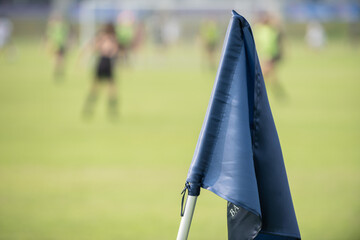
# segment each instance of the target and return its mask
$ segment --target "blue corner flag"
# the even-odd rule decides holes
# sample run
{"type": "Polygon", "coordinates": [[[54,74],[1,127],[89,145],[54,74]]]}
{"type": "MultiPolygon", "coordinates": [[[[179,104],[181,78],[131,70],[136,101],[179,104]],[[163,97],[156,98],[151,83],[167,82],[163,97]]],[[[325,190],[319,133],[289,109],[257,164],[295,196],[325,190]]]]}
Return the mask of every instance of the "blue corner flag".
{"type": "Polygon", "coordinates": [[[227,213],[228,217],[228,236],[230,240],[256,239],[287,240],[301,239],[292,201],[278,136],[268,101],[264,82],[250,26],[247,20],[234,11],[228,28],[223,48],[223,53],[207,111],[187,178],[189,195],[198,196],[200,192],[200,187],[209,190],[228,201],[227,213]]]}

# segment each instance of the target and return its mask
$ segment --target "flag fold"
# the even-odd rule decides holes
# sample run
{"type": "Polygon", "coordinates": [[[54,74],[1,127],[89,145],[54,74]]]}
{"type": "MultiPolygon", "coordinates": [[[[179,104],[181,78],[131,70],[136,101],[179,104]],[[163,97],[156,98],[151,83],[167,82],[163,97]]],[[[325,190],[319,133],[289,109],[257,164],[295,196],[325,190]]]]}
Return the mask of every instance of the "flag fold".
{"type": "Polygon", "coordinates": [[[300,235],[290,192],[279,140],[268,101],[264,82],[250,26],[246,19],[233,11],[224,43],[222,56],[207,111],[187,178],[190,185],[189,190],[189,195],[197,196],[200,192],[200,187],[209,190],[228,201],[228,236],[230,240],[255,239],[300,239],[300,235]]]}

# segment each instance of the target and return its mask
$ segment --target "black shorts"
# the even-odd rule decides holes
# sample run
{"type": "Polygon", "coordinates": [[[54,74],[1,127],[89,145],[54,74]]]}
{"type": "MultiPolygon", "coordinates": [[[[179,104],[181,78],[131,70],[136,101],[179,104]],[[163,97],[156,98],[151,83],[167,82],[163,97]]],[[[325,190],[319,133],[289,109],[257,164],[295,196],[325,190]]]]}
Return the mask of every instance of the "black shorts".
{"type": "Polygon", "coordinates": [[[271,62],[273,63],[277,63],[278,62],[282,59],[282,55],[280,51],[279,53],[278,53],[271,58],[271,62]]]}
{"type": "Polygon", "coordinates": [[[66,49],[64,45],[62,45],[58,47],[56,51],[56,54],[59,56],[64,56],[66,51],[66,49]]]}
{"type": "Polygon", "coordinates": [[[206,50],[209,52],[214,52],[216,50],[217,44],[214,42],[210,42],[206,43],[206,50]]]}
{"type": "Polygon", "coordinates": [[[101,56],[98,60],[96,70],[96,78],[100,80],[104,79],[105,80],[112,80],[113,78],[113,63],[112,58],[103,56],[101,56]]]}

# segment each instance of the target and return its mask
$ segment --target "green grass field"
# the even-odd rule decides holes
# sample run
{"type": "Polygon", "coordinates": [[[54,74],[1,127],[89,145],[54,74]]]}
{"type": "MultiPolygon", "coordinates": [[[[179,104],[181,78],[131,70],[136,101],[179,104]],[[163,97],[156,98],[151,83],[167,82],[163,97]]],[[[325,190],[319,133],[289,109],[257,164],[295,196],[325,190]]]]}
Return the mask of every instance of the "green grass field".
{"type": "MultiPolygon", "coordinates": [[[[148,48],[138,53],[132,68],[119,71],[119,90],[121,97],[121,117],[118,122],[109,121],[106,114],[106,88],[99,101],[92,121],[83,121],[80,112],[91,83],[91,72],[82,64],[77,64],[75,52],[69,56],[67,74],[63,83],[55,83],[52,77],[52,61],[37,41],[17,41],[18,55],[14,61],[8,61],[4,56],[0,56],[0,239],[120,239],[133,240],[175,239],[180,221],[180,196],[201,127],[215,76],[215,72],[205,71],[201,63],[201,54],[195,46],[183,46],[156,54],[156,49],[148,48]]],[[[360,239],[359,219],[360,209],[360,49],[352,49],[346,42],[329,42],[325,50],[317,53],[310,51],[301,43],[289,42],[286,48],[286,57],[280,67],[279,75],[287,94],[285,99],[277,99],[269,85],[269,97],[282,146],[295,208],[300,229],[303,239],[360,239]]],[[[209,192],[203,190],[198,200],[189,239],[203,240],[214,239],[226,239],[226,201],[209,192]]]]}

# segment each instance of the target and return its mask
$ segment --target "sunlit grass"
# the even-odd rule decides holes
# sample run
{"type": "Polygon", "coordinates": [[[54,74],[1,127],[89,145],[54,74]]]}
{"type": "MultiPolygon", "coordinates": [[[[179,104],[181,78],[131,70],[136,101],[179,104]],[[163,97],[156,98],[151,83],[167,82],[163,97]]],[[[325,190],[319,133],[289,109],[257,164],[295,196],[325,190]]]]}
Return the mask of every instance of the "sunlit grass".
{"type": "MultiPolygon", "coordinates": [[[[13,62],[0,57],[0,239],[175,239],[180,218],[180,195],[202,123],[216,73],[206,70],[201,63],[201,53],[193,46],[183,46],[165,51],[149,48],[138,51],[130,69],[119,69],[118,74],[121,115],[118,122],[109,121],[106,114],[106,88],[102,93],[93,119],[84,122],[81,116],[81,109],[91,83],[91,71],[81,61],[77,61],[75,51],[69,55],[66,79],[58,84],[52,77],[52,62],[36,41],[18,41],[18,55],[13,62]]],[[[320,52],[312,52],[300,43],[288,43],[284,60],[279,69],[279,76],[288,97],[282,99],[277,97],[269,86],[269,96],[283,151],[297,216],[303,239],[354,239],[360,236],[357,218],[360,208],[360,151],[358,146],[360,141],[360,67],[360,49],[355,50],[340,42],[330,42],[327,48],[320,52]]],[[[226,202],[211,193],[202,190],[195,213],[190,235],[191,239],[226,239],[226,202]]]]}

